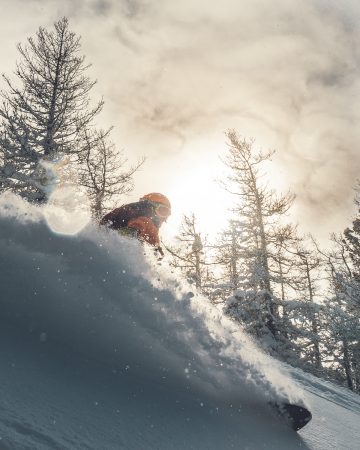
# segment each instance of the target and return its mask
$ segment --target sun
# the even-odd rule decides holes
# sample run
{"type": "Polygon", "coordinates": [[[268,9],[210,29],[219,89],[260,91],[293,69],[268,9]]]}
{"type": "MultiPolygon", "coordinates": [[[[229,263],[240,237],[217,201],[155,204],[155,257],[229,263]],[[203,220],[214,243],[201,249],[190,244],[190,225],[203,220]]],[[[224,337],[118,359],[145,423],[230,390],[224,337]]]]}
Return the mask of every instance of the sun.
{"type": "Polygon", "coordinates": [[[210,239],[214,238],[221,230],[225,228],[230,215],[229,210],[231,203],[231,194],[227,193],[219,184],[216,180],[218,172],[215,168],[204,167],[194,169],[186,174],[186,179],[180,179],[174,180],[172,185],[167,192],[172,204],[172,214],[166,223],[162,228],[162,234],[168,238],[173,238],[178,234],[180,225],[184,214],[187,215],[194,213],[197,221],[199,231],[204,235],[208,235],[210,239]]]}

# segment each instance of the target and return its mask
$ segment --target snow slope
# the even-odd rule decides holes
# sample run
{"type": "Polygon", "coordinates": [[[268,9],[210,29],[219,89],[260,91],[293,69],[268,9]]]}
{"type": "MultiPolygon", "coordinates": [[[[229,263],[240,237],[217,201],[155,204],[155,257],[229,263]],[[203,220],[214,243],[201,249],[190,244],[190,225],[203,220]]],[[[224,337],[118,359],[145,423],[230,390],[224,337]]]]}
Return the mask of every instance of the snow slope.
{"type": "Polygon", "coordinates": [[[202,297],[189,295],[190,288],[179,282],[166,263],[158,264],[152,254],[138,243],[89,225],[76,235],[63,235],[52,232],[46,220],[51,214],[44,208],[31,207],[13,195],[2,195],[0,199],[0,355],[0,450],[20,449],[262,449],[328,448],[359,449],[360,435],[359,429],[360,399],[340,388],[278,363],[260,352],[248,337],[202,297]],[[314,420],[298,434],[288,429],[282,421],[273,415],[266,402],[272,399],[288,399],[294,402],[306,401],[314,413],[314,420]]]}

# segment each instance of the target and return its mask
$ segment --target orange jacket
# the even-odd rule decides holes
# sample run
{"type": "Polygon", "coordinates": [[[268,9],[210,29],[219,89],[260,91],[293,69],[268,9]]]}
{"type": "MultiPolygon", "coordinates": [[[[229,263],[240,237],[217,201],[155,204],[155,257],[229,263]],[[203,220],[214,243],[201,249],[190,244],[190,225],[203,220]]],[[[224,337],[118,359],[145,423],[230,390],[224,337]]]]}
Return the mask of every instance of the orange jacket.
{"type": "Polygon", "coordinates": [[[156,247],[160,247],[159,229],[160,223],[155,222],[153,207],[149,202],[143,201],[127,204],[115,209],[104,216],[100,221],[100,225],[105,225],[112,229],[118,230],[122,228],[128,228],[136,231],[136,237],[141,240],[150,244],[156,247]]]}
{"type": "Polygon", "coordinates": [[[156,247],[160,246],[159,230],[153,222],[149,217],[140,216],[129,221],[126,227],[135,229],[137,232],[137,237],[142,240],[156,247]]]}

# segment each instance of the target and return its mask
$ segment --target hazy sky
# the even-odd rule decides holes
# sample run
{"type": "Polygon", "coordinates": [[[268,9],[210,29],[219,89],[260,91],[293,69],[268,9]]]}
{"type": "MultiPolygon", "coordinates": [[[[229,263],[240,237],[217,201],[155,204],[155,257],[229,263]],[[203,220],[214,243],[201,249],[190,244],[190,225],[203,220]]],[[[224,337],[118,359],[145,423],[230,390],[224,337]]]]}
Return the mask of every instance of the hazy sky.
{"type": "Polygon", "coordinates": [[[35,33],[39,26],[51,27],[54,21],[65,15],[69,18],[71,28],[82,37],[82,49],[92,67],[89,74],[99,82],[93,92],[93,99],[104,97],[105,107],[100,119],[103,126],[115,125],[113,138],[132,162],[144,154],[148,159],[136,179],[136,188],[129,200],[150,191],[160,191],[172,197],[177,218],[182,212],[193,210],[199,213],[202,223],[211,222],[211,210],[220,217],[229,201],[212,180],[224,172],[219,158],[226,150],[224,131],[232,127],[246,137],[255,137],[257,147],[277,149],[272,166],[270,184],[284,190],[291,189],[297,196],[293,214],[294,220],[303,223],[303,231],[311,231],[318,235],[340,230],[351,221],[353,190],[360,168],[360,130],[358,126],[360,91],[359,63],[360,59],[360,3],[356,0],[224,0],[220,2],[200,0],[62,0],[0,0],[2,14],[0,50],[1,71],[10,74],[14,68],[17,57],[16,43],[35,33]]]}

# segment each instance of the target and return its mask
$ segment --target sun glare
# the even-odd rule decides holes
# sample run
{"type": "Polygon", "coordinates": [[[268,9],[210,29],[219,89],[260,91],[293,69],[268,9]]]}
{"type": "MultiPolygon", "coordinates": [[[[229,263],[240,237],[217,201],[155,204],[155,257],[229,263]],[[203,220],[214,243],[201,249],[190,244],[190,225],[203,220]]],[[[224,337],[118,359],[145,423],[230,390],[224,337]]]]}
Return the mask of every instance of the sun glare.
{"type": "Polygon", "coordinates": [[[187,215],[194,213],[197,220],[199,231],[212,238],[226,226],[227,219],[229,218],[229,209],[232,200],[230,195],[222,189],[216,181],[217,174],[207,168],[201,170],[197,169],[192,172],[187,173],[186,180],[181,180],[175,181],[168,193],[172,203],[172,215],[163,227],[162,234],[168,238],[172,238],[178,234],[180,225],[184,214],[187,215]]]}

